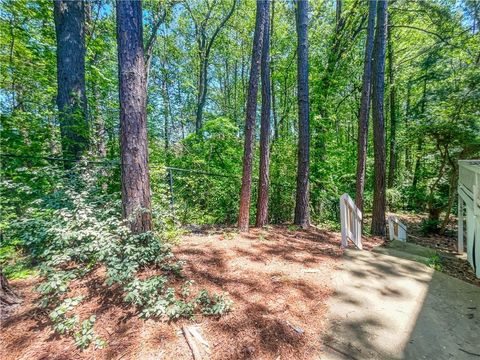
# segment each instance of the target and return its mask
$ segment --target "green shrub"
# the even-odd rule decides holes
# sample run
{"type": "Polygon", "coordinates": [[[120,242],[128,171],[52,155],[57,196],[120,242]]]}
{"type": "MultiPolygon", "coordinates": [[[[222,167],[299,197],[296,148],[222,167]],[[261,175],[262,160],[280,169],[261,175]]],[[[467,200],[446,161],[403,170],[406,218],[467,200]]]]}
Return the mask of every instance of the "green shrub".
{"type": "MultiPolygon", "coordinates": [[[[190,295],[191,281],[182,277],[182,262],[175,260],[169,244],[177,233],[170,215],[167,194],[157,191],[153,212],[155,231],[134,235],[121,217],[121,203],[117,196],[105,192],[98,180],[98,172],[80,164],[66,176],[61,169],[44,168],[45,176],[57,177],[57,185],[36,200],[18,217],[11,222],[6,232],[8,238],[19,239],[21,245],[37,264],[43,280],[37,290],[42,294],[40,305],[50,310],[50,318],[56,332],[73,336],[78,347],[84,349],[93,344],[97,347],[106,346],[105,342],[94,333],[95,315],[81,321],[74,309],[82,304],[83,297],[69,297],[71,281],[80,279],[99,266],[104,266],[106,270],[106,286],[119,285],[123,291],[125,301],[138,309],[140,316],[172,319],[193,317],[197,310],[206,315],[220,315],[229,310],[230,304],[224,296],[213,295],[208,302],[200,302],[190,295]],[[180,278],[183,283],[180,297],[173,287],[168,285],[175,279],[177,284],[180,278]],[[154,270],[156,275],[145,278],[139,276],[144,269],[154,270]]],[[[20,196],[24,189],[12,187],[20,196]]]]}
{"type": "Polygon", "coordinates": [[[426,235],[434,233],[438,233],[439,230],[440,220],[436,219],[426,219],[422,221],[420,228],[422,235],[426,235]]]}
{"type": "Polygon", "coordinates": [[[441,257],[437,254],[433,254],[428,260],[428,266],[438,271],[442,271],[443,269],[442,261],[441,257]]]}

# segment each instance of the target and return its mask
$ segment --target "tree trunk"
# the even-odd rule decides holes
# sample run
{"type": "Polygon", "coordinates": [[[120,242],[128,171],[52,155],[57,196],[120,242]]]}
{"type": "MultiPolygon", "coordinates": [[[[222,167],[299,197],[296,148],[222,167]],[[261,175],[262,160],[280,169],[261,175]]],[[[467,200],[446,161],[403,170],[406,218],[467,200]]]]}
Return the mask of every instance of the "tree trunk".
{"type": "Polygon", "coordinates": [[[169,140],[170,138],[169,133],[169,129],[168,125],[169,121],[169,111],[167,103],[168,102],[167,93],[167,81],[165,73],[164,75],[163,73],[161,82],[162,90],[161,89],[162,97],[163,108],[164,124],[164,148],[167,155],[169,151],[169,140]]]}
{"type": "Polygon", "coordinates": [[[364,67],[360,109],[359,113],[358,132],[357,159],[356,184],[356,205],[363,213],[364,193],[365,179],[368,137],[368,127],[370,104],[371,85],[372,59],[374,39],[375,21],[377,2],[376,0],[371,0],[369,3],[369,8],[366,43],[365,48],[364,67]]]}
{"type": "Polygon", "coordinates": [[[240,231],[248,231],[249,223],[249,215],[251,192],[252,162],[253,154],[257,101],[258,82],[263,43],[263,37],[265,18],[265,8],[269,2],[262,0],[258,0],[256,7],[256,20],[253,44],[252,55],[246,112],[245,131],[245,137],[243,161],[243,167],[242,182],[240,198],[239,217],[238,224],[240,231]]]}
{"type": "Polygon", "coordinates": [[[341,27],[342,15],[342,0],[336,0],[336,4],[335,8],[336,12],[336,32],[341,27]]]}
{"type": "Polygon", "coordinates": [[[423,139],[419,138],[417,141],[416,155],[415,164],[412,182],[412,190],[413,196],[417,189],[418,182],[420,174],[421,162],[422,154],[423,143],[423,139]]]}
{"type": "Polygon", "coordinates": [[[296,200],[294,223],[304,228],[309,227],[309,147],[310,143],[309,126],[309,98],[308,73],[308,0],[299,0],[296,7],[297,33],[297,71],[298,93],[298,109],[299,125],[297,177],[296,200]]]}
{"type": "Polygon", "coordinates": [[[169,121],[171,122],[173,130],[173,126],[172,111],[171,107],[169,85],[168,68],[167,63],[168,55],[166,45],[166,37],[164,37],[163,46],[163,58],[161,61],[161,90],[163,110],[164,120],[164,143],[166,164],[169,165],[170,155],[170,136],[169,121]]]}
{"type": "Polygon", "coordinates": [[[89,135],[87,117],[87,103],[85,87],[85,12],[83,0],[54,0],[54,14],[57,49],[57,76],[58,90],[56,100],[59,114],[63,156],[79,159],[88,146],[89,135]]]}
{"type": "MultiPolygon", "coordinates": [[[[405,121],[405,125],[406,133],[409,133],[410,129],[410,119],[411,97],[411,90],[412,86],[410,80],[407,84],[406,104],[405,109],[405,113],[404,117],[405,121]]],[[[410,146],[405,146],[405,172],[410,173],[412,169],[411,152],[410,146]]]]}
{"type": "Polygon", "coordinates": [[[107,155],[107,138],[108,140],[107,132],[105,126],[105,120],[102,114],[100,104],[101,100],[101,96],[98,84],[94,82],[93,88],[95,103],[95,110],[96,114],[95,125],[96,135],[95,133],[96,141],[96,149],[97,155],[101,158],[105,158],[107,155]]]}
{"type": "MultiPolygon", "coordinates": [[[[414,197],[417,188],[418,182],[420,176],[422,152],[423,146],[423,139],[420,137],[418,137],[417,144],[417,149],[416,158],[413,177],[412,182],[412,194],[414,197]]],[[[423,85],[423,93],[421,103],[421,116],[424,116],[426,108],[427,83],[427,76],[425,73],[425,77],[423,85]]]]}
{"type": "Polygon", "coordinates": [[[256,224],[257,227],[262,227],[266,225],[268,221],[269,172],[269,163],[270,151],[269,147],[270,129],[271,96],[270,67],[270,19],[269,14],[270,0],[266,0],[265,15],[263,41],[262,47],[261,66],[262,102],[261,120],[260,141],[260,160],[257,203],[256,224]]]}
{"type": "Polygon", "coordinates": [[[447,205],[445,211],[445,216],[442,222],[439,232],[440,234],[444,234],[448,225],[450,221],[451,211],[455,200],[457,196],[458,180],[459,175],[458,170],[459,172],[458,166],[456,161],[451,164],[452,168],[449,186],[449,196],[447,205]]]}
{"type": "Polygon", "coordinates": [[[373,74],[372,83],[372,113],[374,133],[374,188],[372,220],[372,225],[371,230],[373,235],[384,236],[385,234],[386,190],[386,162],[385,139],[384,106],[385,57],[387,22],[387,0],[383,1],[379,1],[377,8],[377,25],[375,35],[375,41],[373,53],[373,61],[372,70],[373,74]]]}
{"type": "Polygon", "coordinates": [[[152,229],[150,184],[148,164],[148,148],[146,114],[146,77],[144,60],[143,37],[142,6],[140,1],[120,1],[116,2],[119,76],[120,123],[121,141],[121,159],[122,201],[124,217],[130,222],[130,227],[134,233],[142,233],[152,229]]]}
{"type": "Polygon", "coordinates": [[[389,93],[390,121],[389,161],[388,184],[387,183],[388,188],[393,188],[395,181],[396,161],[397,163],[396,154],[396,125],[397,121],[396,116],[396,93],[394,73],[393,64],[394,59],[393,46],[391,35],[393,27],[389,25],[388,28],[388,66],[389,86],[390,84],[389,93]]]}
{"type": "Polygon", "coordinates": [[[238,103],[237,99],[238,97],[238,93],[237,88],[238,90],[238,83],[237,85],[238,79],[238,61],[236,58],[234,67],[233,92],[233,103],[234,101],[233,108],[233,117],[235,124],[239,124],[237,109],[237,105],[238,103]]]}
{"type": "MultiPolygon", "coordinates": [[[[273,136],[274,140],[278,140],[278,120],[276,104],[276,98],[275,85],[273,75],[273,69],[274,65],[270,58],[270,68],[271,90],[271,95],[272,99],[271,101],[273,120],[274,124],[273,125],[273,136]]],[[[272,1],[271,10],[270,38],[270,42],[269,46],[271,50],[273,46],[274,27],[275,13],[275,1],[272,1]]]]}
{"type": "Polygon", "coordinates": [[[196,133],[200,134],[203,123],[203,110],[206,102],[206,98],[208,87],[208,66],[212,47],[215,40],[219,33],[224,27],[233,14],[238,0],[232,0],[232,4],[227,14],[223,17],[221,21],[215,29],[211,37],[207,40],[205,26],[208,21],[209,14],[202,24],[195,23],[196,31],[200,37],[197,41],[199,46],[198,51],[200,58],[199,80],[198,85],[196,116],[196,120],[195,124],[196,128],[196,133]]]}
{"type": "Polygon", "coordinates": [[[16,305],[21,303],[21,300],[10,287],[6,278],[0,268],[0,307],[2,314],[7,311],[12,307],[16,305]]]}
{"type": "Polygon", "coordinates": [[[208,74],[207,72],[208,66],[208,59],[203,57],[200,61],[199,78],[197,101],[196,118],[195,127],[197,135],[200,134],[203,123],[203,109],[205,105],[206,99],[206,92],[208,84],[207,78],[208,74]]]}

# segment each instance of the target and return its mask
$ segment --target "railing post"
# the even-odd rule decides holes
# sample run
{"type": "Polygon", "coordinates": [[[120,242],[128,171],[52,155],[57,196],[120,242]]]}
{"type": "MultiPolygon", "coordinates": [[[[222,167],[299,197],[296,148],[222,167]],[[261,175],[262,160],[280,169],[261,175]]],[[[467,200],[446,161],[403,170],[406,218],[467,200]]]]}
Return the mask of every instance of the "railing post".
{"type": "Polygon", "coordinates": [[[352,199],[345,192],[340,198],[340,209],[341,231],[341,244],[342,248],[346,248],[348,245],[349,238],[360,250],[362,249],[361,236],[361,226],[362,214],[355,205],[352,199]]]}
{"type": "Polygon", "coordinates": [[[395,240],[393,224],[393,218],[391,214],[388,218],[389,236],[390,241],[391,241],[395,240]]]}
{"type": "Polygon", "coordinates": [[[346,249],[347,245],[347,218],[346,220],[347,215],[346,212],[345,195],[342,195],[340,199],[340,208],[341,228],[341,247],[346,249]]]}

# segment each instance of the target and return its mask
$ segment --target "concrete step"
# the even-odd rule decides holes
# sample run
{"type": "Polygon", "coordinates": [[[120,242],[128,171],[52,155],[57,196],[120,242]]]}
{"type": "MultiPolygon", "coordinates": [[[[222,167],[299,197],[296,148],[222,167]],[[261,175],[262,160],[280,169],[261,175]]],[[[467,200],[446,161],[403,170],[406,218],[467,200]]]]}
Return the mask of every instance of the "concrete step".
{"type": "Polygon", "coordinates": [[[438,253],[433,249],[410,243],[396,240],[392,241],[388,242],[386,246],[381,246],[375,247],[372,251],[383,254],[397,257],[418,262],[428,265],[430,262],[432,257],[438,253]]]}

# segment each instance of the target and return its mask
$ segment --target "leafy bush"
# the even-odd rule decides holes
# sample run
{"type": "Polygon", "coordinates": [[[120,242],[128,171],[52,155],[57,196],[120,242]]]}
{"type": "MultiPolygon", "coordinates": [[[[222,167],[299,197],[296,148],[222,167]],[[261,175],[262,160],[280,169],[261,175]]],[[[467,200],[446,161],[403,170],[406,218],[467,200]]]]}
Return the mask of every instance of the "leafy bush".
{"type": "Polygon", "coordinates": [[[438,271],[442,271],[443,270],[442,261],[441,257],[437,254],[433,254],[428,260],[428,266],[438,271]]]}
{"type": "Polygon", "coordinates": [[[436,219],[426,219],[422,221],[420,229],[422,235],[425,235],[434,233],[438,233],[439,230],[440,220],[436,219]]]}
{"type": "Polygon", "coordinates": [[[403,208],[406,204],[404,204],[404,199],[399,189],[395,188],[388,188],[390,189],[386,189],[386,199],[388,206],[388,210],[392,212],[398,211],[398,210],[403,208]]]}
{"type": "MultiPolygon", "coordinates": [[[[43,279],[37,290],[42,294],[40,305],[50,310],[50,318],[57,333],[73,335],[77,347],[86,348],[93,342],[97,348],[104,346],[105,342],[94,334],[95,315],[81,322],[79,316],[75,314],[75,308],[82,303],[83,297],[69,297],[70,285],[73,280],[82,278],[94,269],[103,266],[106,270],[106,286],[120,286],[124,294],[124,301],[138,308],[140,316],[172,319],[193,317],[197,309],[205,315],[220,315],[230,310],[230,303],[225,297],[201,292],[201,301],[190,295],[191,281],[184,279],[180,297],[176,293],[175,288],[167,285],[175,278],[181,277],[182,263],[175,259],[169,243],[176,233],[174,223],[168,220],[168,198],[158,191],[153,212],[155,223],[155,231],[134,235],[121,218],[121,203],[117,196],[105,192],[98,180],[98,171],[84,166],[79,166],[67,174],[61,169],[45,168],[43,175],[57,178],[56,185],[48,192],[31,203],[21,216],[12,221],[6,232],[9,238],[18,240],[39,266],[39,271],[43,279]],[[138,276],[146,269],[153,270],[156,274],[146,278],[138,276]]],[[[12,186],[11,189],[20,193],[24,188],[12,186]]]]}

